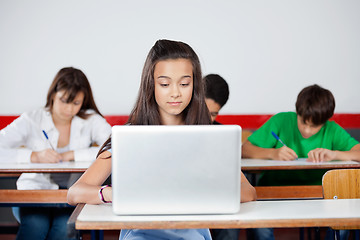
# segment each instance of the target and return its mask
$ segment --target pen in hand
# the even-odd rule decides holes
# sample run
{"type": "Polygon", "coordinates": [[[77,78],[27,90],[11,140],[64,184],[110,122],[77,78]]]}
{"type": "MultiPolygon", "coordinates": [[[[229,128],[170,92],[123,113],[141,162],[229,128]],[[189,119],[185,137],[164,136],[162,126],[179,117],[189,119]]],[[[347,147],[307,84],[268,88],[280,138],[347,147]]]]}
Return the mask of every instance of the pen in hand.
{"type": "Polygon", "coordinates": [[[52,150],[56,151],[55,150],[48,137],[47,133],[43,130],[42,131],[47,140],[47,142],[48,142],[52,149],[52,150]]]}
{"type": "Polygon", "coordinates": [[[275,139],[279,141],[283,146],[286,146],[284,142],[278,137],[280,136],[276,136],[278,135],[272,131],[271,132],[275,139]]]}
{"type": "MultiPolygon", "coordinates": [[[[286,145],[279,137],[275,132],[271,131],[272,134],[275,139],[280,142],[283,146],[288,147],[286,145]]],[[[295,160],[298,160],[298,158],[297,156],[295,160]]]]}
{"type": "MultiPolygon", "coordinates": [[[[55,152],[55,149],[51,143],[46,132],[44,131],[46,130],[42,130],[43,133],[47,140],[47,141],[51,147],[53,151],[54,150],[55,152]]],[[[62,160],[61,158],[59,162],[62,162],[62,160]]]]}

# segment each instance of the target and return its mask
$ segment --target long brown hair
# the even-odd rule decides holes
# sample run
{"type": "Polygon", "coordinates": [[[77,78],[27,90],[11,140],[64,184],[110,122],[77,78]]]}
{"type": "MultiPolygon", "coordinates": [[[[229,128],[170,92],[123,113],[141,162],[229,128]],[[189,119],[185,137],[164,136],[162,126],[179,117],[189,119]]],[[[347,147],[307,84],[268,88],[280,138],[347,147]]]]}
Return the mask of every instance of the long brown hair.
{"type": "MultiPolygon", "coordinates": [[[[188,106],[184,109],[183,114],[185,125],[192,125],[211,124],[211,118],[205,102],[205,91],[200,62],[198,57],[192,48],[187,44],[179,41],[163,40],[158,40],[150,50],[146,59],[142,73],[141,82],[140,87],[135,105],[129,116],[127,124],[138,125],[161,125],[161,121],[157,103],[156,103],[154,91],[155,91],[154,74],[155,66],[159,61],[173,59],[187,59],[191,61],[193,69],[193,93],[192,98],[188,106]]],[[[103,145],[98,155],[111,148],[111,136],[103,145]]]]}
{"type": "Polygon", "coordinates": [[[189,104],[185,109],[183,113],[184,121],[186,125],[208,124],[210,123],[208,110],[205,103],[204,84],[202,78],[200,62],[198,57],[192,48],[186,43],[168,40],[158,40],[151,49],[146,59],[143,70],[141,79],[141,83],[136,103],[130,114],[128,122],[134,125],[159,125],[161,124],[159,112],[154,93],[155,86],[154,81],[154,72],[155,66],[159,61],[171,59],[187,59],[192,62],[193,70],[193,77],[194,85],[192,98],[189,104]]]}
{"type": "Polygon", "coordinates": [[[85,74],[81,70],[71,67],[67,67],[61,69],[56,75],[48,91],[46,104],[45,107],[49,109],[50,113],[52,111],[53,103],[55,94],[59,91],[64,91],[67,96],[67,103],[71,103],[79,92],[83,92],[84,96],[84,100],[80,109],[77,115],[85,120],[90,114],[86,114],[86,110],[92,109],[98,114],[102,116],[97,107],[94,100],[90,84],[85,74]]]}

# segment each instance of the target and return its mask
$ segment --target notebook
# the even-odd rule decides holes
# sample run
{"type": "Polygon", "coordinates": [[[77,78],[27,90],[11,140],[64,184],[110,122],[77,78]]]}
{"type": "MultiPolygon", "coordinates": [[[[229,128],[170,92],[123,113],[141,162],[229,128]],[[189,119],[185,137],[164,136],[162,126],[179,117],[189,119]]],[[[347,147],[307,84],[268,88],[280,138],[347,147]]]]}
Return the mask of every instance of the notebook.
{"type": "Polygon", "coordinates": [[[241,127],[237,125],[198,125],[166,126],[113,126],[112,131],[112,163],[113,213],[120,215],[147,215],[178,214],[229,214],[238,212],[240,207],[240,195],[241,127]]]}

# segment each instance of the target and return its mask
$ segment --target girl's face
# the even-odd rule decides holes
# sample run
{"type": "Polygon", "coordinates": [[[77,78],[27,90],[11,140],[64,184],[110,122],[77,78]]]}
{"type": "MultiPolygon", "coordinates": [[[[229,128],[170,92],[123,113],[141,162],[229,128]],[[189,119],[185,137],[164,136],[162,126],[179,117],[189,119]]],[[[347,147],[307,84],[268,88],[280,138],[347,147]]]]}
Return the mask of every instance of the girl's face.
{"type": "Polygon", "coordinates": [[[155,66],[154,72],[155,96],[162,124],[166,125],[183,124],[181,114],[191,101],[193,90],[193,69],[191,61],[187,59],[171,59],[167,60],[159,61],[155,66]]]}
{"type": "Polygon", "coordinates": [[[83,92],[79,92],[71,103],[67,103],[67,99],[68,95],[66,94],[65,90],[62,90],[57,92],[56,93],[53,100],[52,115],[54,119],[61,121],[71,121],[71,120],[80,110],[83,103],[84,98],[84,94],[83,92]]]}

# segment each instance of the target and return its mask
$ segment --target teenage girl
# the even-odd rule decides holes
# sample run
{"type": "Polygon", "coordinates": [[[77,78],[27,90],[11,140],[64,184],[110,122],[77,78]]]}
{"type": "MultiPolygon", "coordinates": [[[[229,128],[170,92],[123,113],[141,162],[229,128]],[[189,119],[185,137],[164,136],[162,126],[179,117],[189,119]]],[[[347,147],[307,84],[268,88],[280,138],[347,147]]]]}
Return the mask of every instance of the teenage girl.
{"type": "MultiPolygon", "coordinates": [[[[205,103],[204,85],[202,81],[200,63],[196,54],[190,46],[184,43],[167,40],[158,40],[151,49],[147,57],[143,70],[140,87],[137,100],[135,106],[129,116],[128,124],[135,125],[188,125],[211,124],[210,115],[205,103]]],[[[112,201],[112,189],[110,186],[102,187],[101,186],[111,173],[111,138],[109,138],[102,147],[96,160],[74,185],[69,189],[68,196],[68,200],[69,204],[74,205],[78,203],[99,204],[112,201]]],[[[190,239],[194,240],[201,239],[211,239],[210,233],[208,229],[183,229],[179,230],[171,229],[169,230],[121,230],[120,239],[190,239]]],[[[248,201],[255,200],[257,193],[242,174],[241,201],[248,201]]]]}
{"type": "MultiPolygon", "coordinates": [[[[93,161],[100,147],[91,147],[95,143],[100,145],[111,135],[111,128],[99,111],[94,101],[91,88],[87,78],[82,71],[68,66],[60,70],[55,77],[48,91],[46,105],[42,108],[24,113],[0,132],[0,161],[16,161],[20,163],[53,163],[73,161],[93,161]]],[[[66,224],[73,208],[45,207],[20,207],[20,223],[17,239],[67,239],[66,224]]],[[[73,174],[51,174],[27,173],[21,175],[16,183],[19,190],[40,189],[66,189],[80,177],[73,174]]],[[[18,208],[14,212],[18,213],[18,208]]]]}

